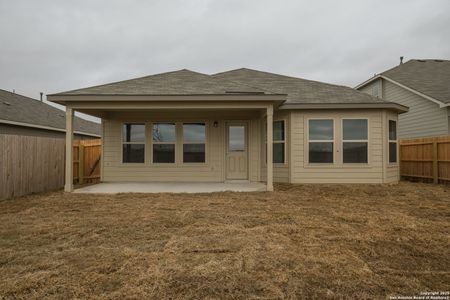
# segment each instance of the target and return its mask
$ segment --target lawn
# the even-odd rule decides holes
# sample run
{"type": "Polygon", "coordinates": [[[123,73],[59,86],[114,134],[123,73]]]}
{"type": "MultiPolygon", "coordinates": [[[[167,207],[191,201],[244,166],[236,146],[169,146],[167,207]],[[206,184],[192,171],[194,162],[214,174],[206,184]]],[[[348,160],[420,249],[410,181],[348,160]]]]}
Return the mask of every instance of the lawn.
{"type": "Polygon", "coordinates": [[[156,194],[83,195],[57,192],[0,201],[0,298],[61,298],[154,298],[235,299],[323,298],[384,299],[390,295],[411,295],[426,291],[450,291],[450,186],[413,183],[401,183],[397,185],[277,185],[274,193],[156,194]]]}

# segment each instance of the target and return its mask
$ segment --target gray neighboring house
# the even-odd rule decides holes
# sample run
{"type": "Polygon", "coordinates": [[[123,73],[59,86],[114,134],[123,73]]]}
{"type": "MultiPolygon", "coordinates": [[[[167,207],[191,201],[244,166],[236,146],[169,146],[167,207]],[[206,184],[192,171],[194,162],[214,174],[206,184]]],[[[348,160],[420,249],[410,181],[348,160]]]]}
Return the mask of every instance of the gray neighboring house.
{"type": "Polygon", "coordinates": [[[376,75],[372,78],[356,86],[356,89],[382,99],[398,103],[409,107],[409,112],[399,115],[399,138],[416,138],[420,137],[450,135],[450,60],[432,59],[412,59],[393,68],[376,75]]]}
{"type": "MultiPolygon", "coordinates": [[[[65,138],[65,127],[66,123],[65,116],[65,112],[52,106],[38,100],[0,89],[0,134],[7,134],[61,138],[65,138]]],[[[89,121],[76,117],[74,120],[74,138],[79,140],[82,139],[95,139],[101,137],[101,124],[89,121]]]]}

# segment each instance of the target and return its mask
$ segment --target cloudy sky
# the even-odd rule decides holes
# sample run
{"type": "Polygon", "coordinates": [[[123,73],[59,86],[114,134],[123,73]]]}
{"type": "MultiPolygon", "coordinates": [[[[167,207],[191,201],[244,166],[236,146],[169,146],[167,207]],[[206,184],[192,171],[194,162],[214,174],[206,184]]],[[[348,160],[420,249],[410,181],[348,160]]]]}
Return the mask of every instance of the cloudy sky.
{"type": "Polygon", "coordinates": [[[98,0],[57,1],[51,0],[0,0],[0,88],[36,98],[41,90],[46,94],[157,73],[185,68],[200,72],[211,73],[242,67],[253,68],[327,82],[354,86],[376,73],[398,64],[400,55],[407,60],[413,58],[437,58],[450,59],[450,0],[344,0],[340,1],[260,0],[98,0]]]}

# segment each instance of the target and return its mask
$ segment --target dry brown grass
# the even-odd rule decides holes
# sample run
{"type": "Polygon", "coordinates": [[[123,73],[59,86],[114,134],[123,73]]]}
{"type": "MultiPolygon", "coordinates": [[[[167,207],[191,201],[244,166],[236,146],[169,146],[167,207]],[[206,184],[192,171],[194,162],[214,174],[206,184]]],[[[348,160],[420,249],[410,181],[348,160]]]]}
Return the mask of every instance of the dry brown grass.
{"type": "Polygon", "coordinates": [[[13,200],[0,201],[0,298],[193,298],[273,299],[278,298],[382,298],[394,294],[410,295],[421,291],[450,290],[450,187],[413,183],[394,185],[278,185],[275,193],[157,194],[82,195],[59,192],[25,197],[13,200]]]}

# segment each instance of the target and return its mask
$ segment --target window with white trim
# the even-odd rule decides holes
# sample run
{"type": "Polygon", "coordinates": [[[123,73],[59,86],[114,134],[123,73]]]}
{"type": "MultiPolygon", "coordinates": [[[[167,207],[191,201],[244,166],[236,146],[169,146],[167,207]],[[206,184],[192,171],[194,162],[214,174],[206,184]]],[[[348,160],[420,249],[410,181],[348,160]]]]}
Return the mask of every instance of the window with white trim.
{"type": "Polygon", "coordinates": [[[279,120],[281,121],[274,121],[273,124],[273,163],[284,163],[285,161],[285,124],[284,120],[279,120]]]}
{"type": "Polygon", "coordinates": [[[175,163],[176,134],[176,128],[175,123],[153,123],[152,134],[152,158],[153,163],[175,163]]]}
{"type": "Polygon", "coordinates": [[[389,130],[388,134],[389,138],[389,163],[397,163],[397,122],[394,120],[389,120],[389,130]]]}
{"type": "Polygon", "coordinates": [[[145,159],[145,124],[141,123],[124,123],[122,127],[122,163],[144,163],[145,159]]]}
{"type": "Polygon", "coordinates": [[[343,119],[342,124],[342,143],[343,163],[368,163],[368,119],[343,119]]]}
{"type": "Polygon", "coordinates": [[[309,163],[334,163],[334,119],[310,119],[308,122],[308,145],[309,163]]]}
{"type": "Polygon", "coordinates": [[[205,163],[206,155],[206,128],[205,123],[183,123],[183,163],[205,163]]]}

